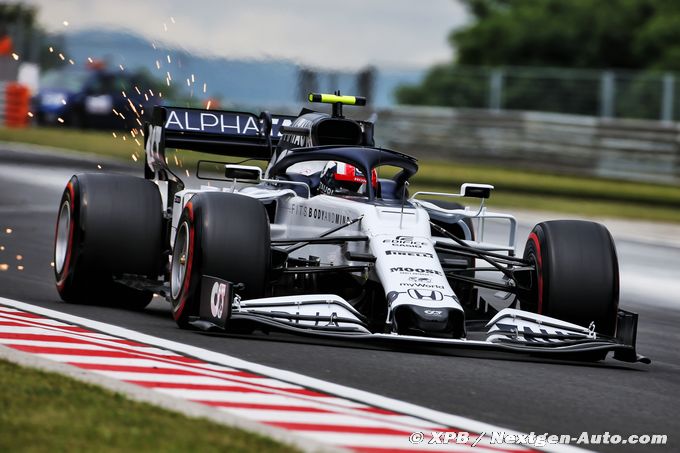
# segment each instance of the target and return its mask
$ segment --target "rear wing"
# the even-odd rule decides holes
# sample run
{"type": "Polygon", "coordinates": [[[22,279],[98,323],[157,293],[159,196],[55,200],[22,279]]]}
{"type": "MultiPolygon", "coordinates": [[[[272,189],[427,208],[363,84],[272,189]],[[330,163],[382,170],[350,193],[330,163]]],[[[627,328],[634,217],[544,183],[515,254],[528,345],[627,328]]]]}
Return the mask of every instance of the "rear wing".
{"type": "Polygon", "coordinates": [[[207,110],[200,109],[156,106],[153,111],[151,123],[145,123],[145,148],[147,163],[150,169],[154,171],[166,168],[165,148],[183,149],[221,155],[267,160],[271,157],[273,147],[277,144],[281,137],[280,130],[281,126],[289,126],[295,120],[296,116],[274,115],[264,112],[258,116],[247,112],[207,110]]]}

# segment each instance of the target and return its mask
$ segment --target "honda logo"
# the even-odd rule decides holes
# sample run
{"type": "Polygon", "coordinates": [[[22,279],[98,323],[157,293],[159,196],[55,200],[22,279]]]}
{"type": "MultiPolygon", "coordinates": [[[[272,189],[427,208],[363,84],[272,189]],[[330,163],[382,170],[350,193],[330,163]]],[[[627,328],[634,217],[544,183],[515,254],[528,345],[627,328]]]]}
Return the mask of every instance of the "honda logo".
{"type": "Polygon", "coordinates": [[[439,291],[434,290],[414,289],[408,289],[407,293],[412,299],[421,300],[435,301],[439,301],[443,300],[443,294],[439,291]]]}

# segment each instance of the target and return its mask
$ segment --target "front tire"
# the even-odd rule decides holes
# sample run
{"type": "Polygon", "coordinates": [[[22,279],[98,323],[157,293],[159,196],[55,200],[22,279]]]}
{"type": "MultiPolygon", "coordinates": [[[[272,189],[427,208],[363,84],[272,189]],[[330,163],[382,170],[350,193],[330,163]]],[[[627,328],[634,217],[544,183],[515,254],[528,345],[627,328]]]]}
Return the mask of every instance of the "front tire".
{"type": "Polygon", "coordinates": [[[72,303],[101,303],[132,309],[142,309],[151,301],[152,293],[133,289],[115,282],[113,278],[125,274],[141,275],[152,279],[157,278],[160,269],[161,253],[162,212],[160,194],[156,185],[150,181],[129,176],[106,174],[79,174],[72,177],[63,193],[59,210],[55,235],[54,258],[54,269],[57,289],[62,300],[72,303]]]}
{"type": "Polygon", "coordinates": [[[270,228],[267,214],[262,203],[255,199],[237,194],[210,192],[197,193],[186,205],[178,223],[173,252],[171,270],[171,296],[174,318],[180,327],[186,328],[191,317],[198,317],[201,291],[201,276],[211,276],[245,286],[237,292],[245,299],[262,298],[267,287],[271,265],[270,256],[270,228]]]}
{"type": "Polygon", "coordinates": [[[614,242],[608,230],[601,224],[585,221],[562,220],[543,222],[535,226],[530,234],[525,247],[524,258],[535,264],[536,270],[533,276],[532,291],[520,299],[522,309],[552,317],[587,327],[594,321],[597,333],[611,336],[615,335],[619,293],[619,284],[618,261],[614,242]]]}

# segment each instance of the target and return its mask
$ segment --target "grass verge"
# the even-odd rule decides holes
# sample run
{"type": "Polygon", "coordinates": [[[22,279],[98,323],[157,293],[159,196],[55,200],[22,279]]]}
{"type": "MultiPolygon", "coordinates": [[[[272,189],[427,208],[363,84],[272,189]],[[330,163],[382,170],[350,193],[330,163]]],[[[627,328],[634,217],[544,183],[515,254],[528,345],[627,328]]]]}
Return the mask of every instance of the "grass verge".
{"type": "MultiPolygon", "coordinates": [[[[680,186],[625,181],[610,179],[547,174],[529,171],[453,162],[421,161],[419,172],[413,180],[413,190],[457,191],[462,182],[492,183],[496,188],[489,205],[493,207],[515,207],[554,211],[587,216],[601,216],[675,222],[680,222],[680,186]]],[[[124,133],[116,132],[116,137],[110,132],[76,130],[63,127],[48,128],[12,129],[0,128],[0,140],[52,146],[130,160],[135,153],[138,159],[142,158],[143,150],[129,135],[123,140],[124,133]]],[[[168,154],[169,164],[174,164],[176,156],[185,161],[180,172],[185,173],[189,167],[192,173],[197,156],[194,152],[168,154]]]]}
{"type": "Polygon", "coordinates": [[[94,451],[101,452],[146,451],[181,452],[191,451],[210,452],[276,452],[297,451],[292,448],[265,437],[217,424],[205,419],[191,418],[146,404],[129,400],[125,396],[59,375],[22,367],[5,361],[0,361],[0,408],[0,451],[10,452],[67,451],[94,451]]]}

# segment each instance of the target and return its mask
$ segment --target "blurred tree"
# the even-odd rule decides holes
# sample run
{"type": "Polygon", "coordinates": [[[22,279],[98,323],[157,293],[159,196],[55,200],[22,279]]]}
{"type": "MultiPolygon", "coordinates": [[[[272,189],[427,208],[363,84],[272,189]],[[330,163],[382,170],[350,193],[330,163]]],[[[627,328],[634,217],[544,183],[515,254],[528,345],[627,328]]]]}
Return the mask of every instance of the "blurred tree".
{"type": "MultiPolygon", "coordinates": [[[[49,46],[46,42],[46,35],[43,29],[36,22],[37,7],[19,3],[0,3],[0,36],[7,36],[11,39],[13,50],[17,52],[22,60],[39,63],[44,69],[55,67],[65,64],[56,54],[48,51],[49,46]]],[[[59,37],[55,37],[55,42],[59,42],[59,37]]]]}
{"type": "MultiPolygon", "coordinates": [[[[657,0],[464,0],[474,20],[470,25],[453,31],[449,37],[455,56],[451,63],[435,66],[429,70],[421,84],[398,87],[396,99],[401,103],[457,106],[462,107],[486,107],[489,84],[488,72],[481,71],[478,78],[470,76],[470,66],[487,67],[527,66],[547,68],[572,68],[644,70],[680,70],[680,2],[657,0]]],[[[570,93],[579,94],[579,81],[549,74],[550,83],[533,83],[528,79],[505,80],[502,105],[514,108],[551,110],[540,106],[550,97],[561,96],[569,101],[571,113],[597,114],[597,76],[585,82],[594,95],[570,97],[570,93]]],[[[635,99],[620,101],[629,104],[640,101],[650,82],[645,80],[638,83],[633,82],[620,93],[629,92],[635,99]]]]}

